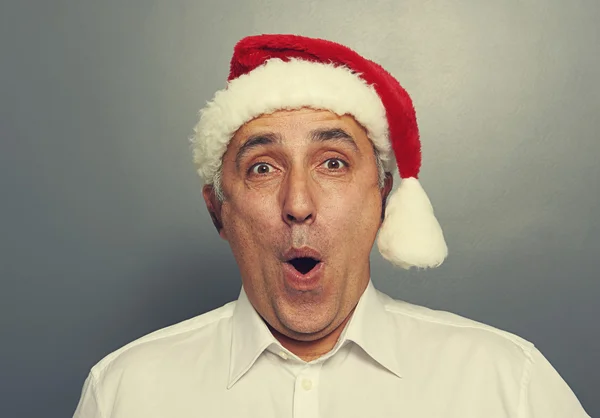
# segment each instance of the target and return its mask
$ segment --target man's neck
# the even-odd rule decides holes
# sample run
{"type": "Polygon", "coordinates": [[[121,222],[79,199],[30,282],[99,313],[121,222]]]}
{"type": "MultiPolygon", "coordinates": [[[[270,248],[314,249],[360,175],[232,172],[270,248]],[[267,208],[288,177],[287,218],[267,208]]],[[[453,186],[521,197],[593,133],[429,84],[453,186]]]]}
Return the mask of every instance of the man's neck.
{"type": "Polygon", "coordinates": [[[296,355],[303,360],[307,362],[317,359],[331,351],[337,342],[346,325],[352,316],[354,309],[352,309],[348,315],[337,328],[325,336],[315,340],[309,341],[302,341],[291,338],[279,332],[267,324],[272,334],[280,343],[284,347],[296,355]]]}

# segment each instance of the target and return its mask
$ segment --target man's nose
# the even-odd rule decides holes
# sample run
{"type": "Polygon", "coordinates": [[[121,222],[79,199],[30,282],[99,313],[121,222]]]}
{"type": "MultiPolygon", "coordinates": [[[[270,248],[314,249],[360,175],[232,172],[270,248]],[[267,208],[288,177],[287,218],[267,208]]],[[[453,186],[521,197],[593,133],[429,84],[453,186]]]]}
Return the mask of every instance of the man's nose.
{"type": "Polygon", "coordinates": [[[312,224],[316,218],[316,209],[314,197],[314,185],[309,174],[296,171],[291,171],[284,184],[283,197],[283,207],[282,213],[284,222],[290,225],[295,224],[312,224]]]}

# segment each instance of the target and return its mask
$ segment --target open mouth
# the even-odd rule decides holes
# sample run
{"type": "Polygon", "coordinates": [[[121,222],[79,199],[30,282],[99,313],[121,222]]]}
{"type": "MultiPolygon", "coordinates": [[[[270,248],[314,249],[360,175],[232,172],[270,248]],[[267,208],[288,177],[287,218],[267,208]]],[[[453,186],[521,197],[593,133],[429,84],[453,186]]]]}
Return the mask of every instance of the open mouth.
{"type": "Polygon", "coordinates": [[[316,259],[312,257],[296,257],[289,260],[288,263],[292,265],[297,271],[304,275],[308,273],[316,267],[320,260],[316,259]]]}

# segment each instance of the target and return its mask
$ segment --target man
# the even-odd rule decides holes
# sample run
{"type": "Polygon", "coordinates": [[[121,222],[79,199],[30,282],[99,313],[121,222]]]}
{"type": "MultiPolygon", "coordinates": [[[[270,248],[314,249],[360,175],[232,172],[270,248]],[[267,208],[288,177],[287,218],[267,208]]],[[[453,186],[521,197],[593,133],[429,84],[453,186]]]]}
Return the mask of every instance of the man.
{"type": "Polygon", "coordinates": [[[420,167],[420,146],[415,114],[409,96],[389,73],[345,47],[323,40],[281,35],[263,35],[242,39],[235,48],[228,85],[203,110],[192,142],[198,170],[205,182],[203,196],[219,235],[229,243],[241,273],[242,289],[238,301],[139,339],[106,357],[93,368],[85,384],[75,418],[227,417],[409,417],[514,418],[587,417],[583,409],[565,382],[532,344],[516,336],[467,319],[394,300],[375,290],[370,280],[369,255],[377,234],[380,251],[390,262],[403,267],[433,267],[441,264],[447,253],[443,235],[427,197],[416,178],[420,167]],[[393,168],[397,165],[401,178],[400,187],[391,196],[393,168]]]}

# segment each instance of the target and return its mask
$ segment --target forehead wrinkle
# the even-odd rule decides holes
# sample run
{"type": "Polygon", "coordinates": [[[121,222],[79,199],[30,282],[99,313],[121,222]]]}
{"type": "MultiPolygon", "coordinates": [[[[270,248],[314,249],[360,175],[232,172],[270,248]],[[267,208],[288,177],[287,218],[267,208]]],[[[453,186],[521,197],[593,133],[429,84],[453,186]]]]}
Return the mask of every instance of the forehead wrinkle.
{"type": "Polygon", "coordinates": [[[261,133],[250,135],[246,141],[241,145],[236,154],[235,163],[236,161],[236,166],[239,170],[239,165],[242,158],[253,149],[262,146],[276,144],[280,144],[282,141],[281,135],[271,132],[267,132],[265,133],[261,133]]]}

